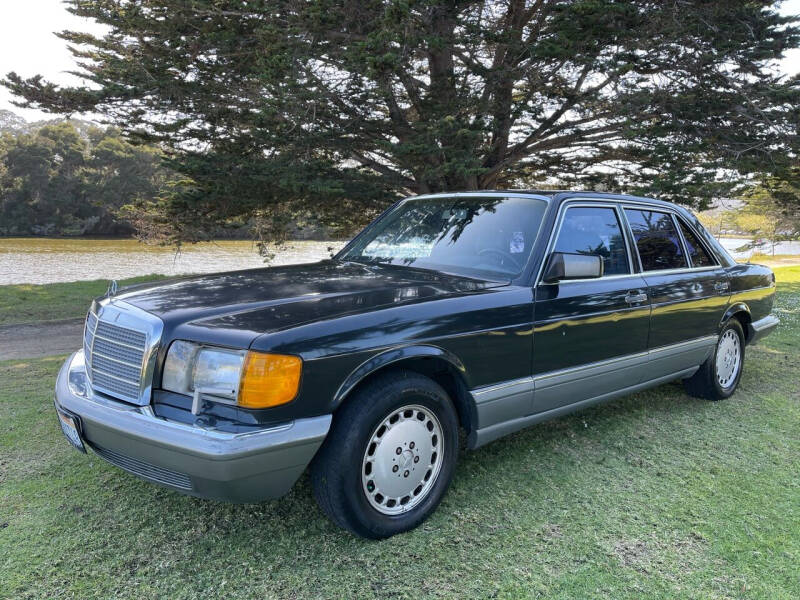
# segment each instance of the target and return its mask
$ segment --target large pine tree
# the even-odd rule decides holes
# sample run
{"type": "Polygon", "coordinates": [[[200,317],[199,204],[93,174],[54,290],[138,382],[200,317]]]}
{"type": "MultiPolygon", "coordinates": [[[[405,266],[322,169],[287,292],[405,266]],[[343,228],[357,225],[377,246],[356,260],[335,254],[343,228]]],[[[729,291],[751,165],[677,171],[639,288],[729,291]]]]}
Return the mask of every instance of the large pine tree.
{"type": "Polygon", "coordinates": [[[81,61],[81,75],[93,82],[90,87],[60,88],[37,77],[25,80],[10,72],[4,84],[31,106],[61,113],[97,111],[130,135],[160,142],[171,154],[173,166],[194,182],[173,197],[167,208],[172,219],[211,223],[283,202],[297,201],[322,213],[339,214],[373,206],[397,194],[541,184],[593,185],[648,192],[695,206],[759,173],[781,174],[792,162],[798,146],[800,83],[777,73],[774,62],[800,43],[796,20],[777,15],[775,2],[717,0],[448,0],[68,0],[73,12],[110,26],[104,37],[62,31],[81,61]]]}

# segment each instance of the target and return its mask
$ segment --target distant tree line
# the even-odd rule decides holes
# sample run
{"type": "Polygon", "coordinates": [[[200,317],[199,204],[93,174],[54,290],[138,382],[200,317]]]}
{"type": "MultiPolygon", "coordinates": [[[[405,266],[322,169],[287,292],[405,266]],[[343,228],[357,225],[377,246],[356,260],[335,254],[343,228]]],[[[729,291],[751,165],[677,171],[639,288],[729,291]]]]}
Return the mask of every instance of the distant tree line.
{"type": "Polygon", "coordinates": [[[162,153],[153,145],[134,145],[125,140],[118,129],[81,126],[67,121],[45,125],[30,132],[7,131],[0,134],[0,235],[9,236],[44,235],[74,236],[81,235],[130,235],[135,230],[122,208],[133,203],[154,199],[163,193],[170,179],[175,177],[165,168],[162,153]]]}
{"type": "Polygon", "coordinates": [[[716,235],[731,233],[747,236],[751,240],[740,250],[756,250],[774,253],[776,244],[780,242],[800,239],[800,168],[796,167],[787,172],[786,177],[767,177],[758,185],[749,187],[738,200],[737,207],[712,211],[699,215],[705,226],[716,235]]]}
{"type": "Polygon", "coordinates": [[[305,202],[289,199],[278,205],[267,205],[261,210],[220,220],[191,236],[180,227],[192,219],[171,221],[162,206],[196,185],[193,181],[170,168],[170,158],[154,144],[130,143],[118,128],[104,128],[83,120],[71,120],[28,123],[10,111],[0,110],[0,236],[76,236],[89,235],[106,236],[133,235],[150,242],[165,243],[204,238],[254,238],[263,243],[288,239],[329,239],[348,236],[372,217],[374,213],[347,216],[346,202],[341,204],[338,218],[332,211],[324,222],[305,202]]]}

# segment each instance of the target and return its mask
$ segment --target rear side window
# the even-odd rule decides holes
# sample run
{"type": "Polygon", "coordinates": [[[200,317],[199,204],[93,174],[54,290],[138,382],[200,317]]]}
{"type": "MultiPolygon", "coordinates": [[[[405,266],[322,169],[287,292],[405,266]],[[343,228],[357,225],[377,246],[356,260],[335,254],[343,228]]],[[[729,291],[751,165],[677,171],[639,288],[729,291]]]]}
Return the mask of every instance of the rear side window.
{"type": "Polygon", "coordinates": [[[624,209],[634,236],[644,271],[683,268],[688,266],[679,235],[671,215],[663,212],[633,209],[624,209]]]}
{"type": "Polygon", "coordinates": [[[576,254],[597,255],[602,257],[604,265],[604,275],[625,274],[630,273],[628,258],[620,224],[614,209],[603,207],[572,207],[567,209],[553,251],[576,254]]]}
{"type": "Polygon", "coordinates": [[[686,244],[688,253],[693,267],[714,266],[716,263],[694,233],[679,217],[678,222],[686,244]]]}

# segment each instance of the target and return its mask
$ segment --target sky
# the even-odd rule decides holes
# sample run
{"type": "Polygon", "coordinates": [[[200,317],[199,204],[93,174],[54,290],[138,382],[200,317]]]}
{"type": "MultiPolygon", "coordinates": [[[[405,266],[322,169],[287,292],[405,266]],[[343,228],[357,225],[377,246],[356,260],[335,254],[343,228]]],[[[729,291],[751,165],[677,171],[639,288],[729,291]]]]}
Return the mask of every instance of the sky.
{"type": "MultiPolygon", "coordinates": [[[[76,64],[64,41],[57,37],[53,32],[65,30],[76,30],[100,34],[104,29],[93,21],[77,17],[68,12],[60,0],[0,0],[0,74],[4,76],[11,70],[25,77],[41,74],[47,79],[62,84],[73,84],[82,82],[78,78],[70,76],[65,72],[76,69],[76,64]]],[[[49,114],[35,110],[25,110],[11,105],[11,94],[0,85],[0,109],[11,110],[30,121],[54,117],[49,114]]]]}
{"type": "MultiPolygon", "coordinates": [[[[50,81],[61,84],[76,84],[82,81],[66,72],[76,69],[76,64],[64,41],[55,36],[53,32],[65,30],[76,30],[99,34],[103,32],[103,28],[93,21],[76,17],[67,11],[61,0],[0,0],[0,75],[4,75],[13,70],[25,78],[40,74],[50,81]]],[[[11,104],[12,97],[4,87],[0,86],[0,109],[12,110],[30,121],[54,117],[44,112],[16,107],[11,104]]],[[[800,71],[800,48],[791,52],[781,64],[781,69],[792,74],[800,71]]],[[[787,14],[800,14],[800,0],[785,0],[780,11],[787,14]]]]}

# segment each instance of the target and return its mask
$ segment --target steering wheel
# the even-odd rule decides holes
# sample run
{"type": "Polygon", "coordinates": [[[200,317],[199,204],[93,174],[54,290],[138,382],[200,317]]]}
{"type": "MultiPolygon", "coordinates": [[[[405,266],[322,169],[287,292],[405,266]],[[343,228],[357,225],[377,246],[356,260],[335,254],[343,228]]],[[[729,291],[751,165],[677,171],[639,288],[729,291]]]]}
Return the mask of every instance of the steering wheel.
{"type": "Polygon", "coordinates": [[[518,270],[521,270],[521,266],[517,260],[513,255],[506,251],[494,248],[484,248],[479,251],[477,255],[482,256],[487,254],[491,254],[497,257],[500,257],[500,264],[504,266],[504,260],[508,260],[509,263],[518,270]]]}

